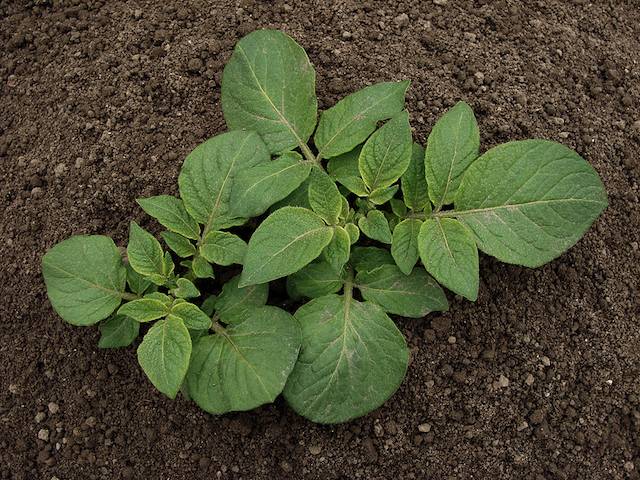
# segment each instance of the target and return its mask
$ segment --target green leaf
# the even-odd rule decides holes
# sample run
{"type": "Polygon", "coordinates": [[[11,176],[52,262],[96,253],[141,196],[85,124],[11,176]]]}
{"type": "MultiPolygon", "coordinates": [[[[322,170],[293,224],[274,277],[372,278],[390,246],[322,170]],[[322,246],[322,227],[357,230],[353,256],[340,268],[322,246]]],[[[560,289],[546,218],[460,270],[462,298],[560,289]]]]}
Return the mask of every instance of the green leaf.
{"type": "Polygon", "coordinates": [[[411,132],[407,110],[396,115],[370,137],[364,145],[359,157],[359,170],[362,178],[370,191],[390,186],[405,172],[410,162],[412,149],[411,132]]]}
{"type": "Polygon", "coordinates": [[[287,289],[293,297],[298,297],[317,298],[332,293],[338,292],[342,287],[344,283],[344,272],[337,273],[335,269],[326,261],[320,261],[311,263],[300,270],[287,277],[287,289]]]}
{"type": "Polygon", "coordinates": [[[391,249],[391,253],[396,263],[402,272],[409,276],[419,258],[418,243],[418,237],[422,221],[410,218],[402,221],[394,228],[391,249]]]}
{"type": "Polygon", "coordinates": [[[479,129],[471,107],[463,102],[459,102],[449,110],[437,121],[429,135],[424,159],[426,179],[429,186],[429,195],[437,210],[443,205],[452,203],[458,189],[462,176],[471,163],[478,157],[479,147],[479,129]]]}
{"type": "Polygon", "coordinates": [[[423,147],[413,142],[411,159],[407,169],[401,178],[401,185],[404,203],[409,208],[414,211],[421,211],[430,204],[425,173],[425,152],[423,147]]]}
{"type": "Polygon", "coordinates": [[[400,187],[397,185],[393,185],[389,187],[384,187],[377,189],[373,191],[369,194],[368,198],[373,204],[380,205],[384,204],[392,199],[400,187]]]}
{"type": "Polygon", "coordinates": [[[196,249],[194,245],[188,239],[181,235],[170,231],[164,231],[160,234],[163,239],[168,247],[180,257],[183,258],[187,258],[192,256],[196,254],[196,249]]]}
{"type": "Polygon", "coordinates": [[[191,239],[198,240],[200,235],[200,228],[198,224],[187,212],[181,199],[168,195],[160,195],[147,198],[141,198],[136,200],[146,213],[155,218],[164,226],[171,231],[191,239]]]}
{"type": "Polygon", "coordinates": [[[176,280],[177,288],[173,289],[171,293],[175,296],[179,298],[195,298],[200,296],[200,292],[197,288],[191,281],[186,278],[179,278],[176,280]]]}
{"type": "Polygon", "coordinates": [[[295,319],[284,310],[271,306],[253,307],[248,318],[242,323],[226,328],[224,332],[200,338],[195,345],[191,362],[186,381],[193,400],[205,411],[215,414],[253,409],[263,404],[273,402],[281,392],[298,356],[300,345],[300,329],[295,319]]]}
{"type": "Polygon", "coordinates": [[[130,264],[126,264],[127,275],[127,283],[132,292],[136,294],[141,295],[151,286],[151,282],[147,280],[133,269],[130,264]]]}
{"type": "Polygon", "coordinates": [[[390,201],[391,208],[394,215],[401,219],[405,217],[407,213],[407,208],[404,202],[398,199],[393,198],[390,201]]]}
{"type": "Polygon", "coordinates": [[[151,298],[141,298],[126,303],[121,306],[118,311],[118,315],[124,315],[138,322],[149,322],[166,316],[170,312],[166,305],[162,301],[151,298]]]}
{"type": "Polygon", "coordinates": [[[239,323],[247,318],[248,312],[254,307],[262,306],[266,304],[268,297],[269,288],[267,283],[249,286],[240,288],[238,285],[240,280],[240,275],[237,275],[223,285],[222,290],[215,303],[215,310],[221,321],[227,324],[239,323]]]}
{"type": "Polygon", "coordinates": [[[165,252],[163,258],[163,274],[165,278],[169,278],[173,273],[175,269],[175,265],[173,261],[173,259],[170,253],[171,252],[165,252]]]}
{"type": "Polygon", "coordinates": [[[526,140],[507,143],[489,150],[471,165],[463,179],[455,203],[455,216],[472,231],[480,249],[504,262],[533,267],[543,265],[558,256],[577,242],[608,204],[603,184],[593,168],[575,152],[560,144],[544,140],[526,140]]]}
{"type": "Polygon", "coordinates": [[[304,208],[311,209],[309,202],[308,190],[309,186],[309,176],[305,181],[290,194],[282,200],[274,204],[271,208],[272,212],[281,208],[285,206],[291,206],[300,207],[304,208]]]}
{"type": "Polygon", "coordinates": [[[127,248],[127,254],[129,263],[134,270],[143,276],[150,277],[156,283],[153,275],[162,277],[166,277],[165,273],[166,267],[164,260],[162,247],[156,238],[138,225],[135,221],[131,221],[130,226],[129,242],[127,248]]]}
{"type": "Polygon", "coordinates": [[[236,45],[233,53],[224,70],[222,82],[221,98],[224,117],[228,126],[232,130],[244,129],[258,132],[264,140],[272,154],[278,153],[306,144],[316,126],[317,104],[315,93],[315,72],[304,50],[292,38],[277,30],[257,30],[242,38],[236,45]]]}
{"type": "Polygon", "coordinates": [[[234,215],[245,217],[254,217],[263,214],[269,207],[285,198],[298,188],[309,175],[311,165],[302,161],[302,157],[296,152],[288,152],[273,161],[257,165],[251,168],[240,171],[236,177],[231,195],[231,210],[234,215]]]}
{"type": "Polygon", "coordinates": [[[192,270],[194,274],[198,278],[214,278],[213,268],[209,262],[201,256],[198,255],[193,258],[192,264],[192,270]]]}
{"type": "Polygon", "coordinates": [[[335,272],[341,272],[344,266],[349,259],[350,255],[351,240],[349,234],[346,229],[340,226],[335,226],[333,236],[329,244],[324,248],[323,255],[326,261],[331,265],[335,272]]]}
{"type": "Polygon", "coordinates": [[[403,109],[405,100],[405,93],[409,85],[409,81],[379,83],[365,88],[346,97],[333,106],[322,113],[318,127],[314,137],[314,141],[321,158],[332,158],[349,151],[366,140],[375,129],[378,122],[391,118],[403,109]]]}
{"type": "Polygon", "coordinates": [[[311,173],[309,189],[309,202],[314,212],[324,219],[327,224],[332,225],[337,224],[343,207],[342,196],[333,180],[322,170],[316,168],[311,173]]]}
{"type": "Polygon", "coordinates": [[[357,272],[374,270],[382,265],[393,265],[395,264],[394,260],[388,250],[376,247],[356,247],[352,250],[351,263],[357,272]]]}
{"type": "Polygon", "coordinates": [[[210,317],[213,316],[215,309],[215,305],[217,300],[217,296],[215,295],[209,295],[202,303],[201,307],[200,307],[202,311],[210,317]]]}
{"type": "Polygon", "coordinates": [[[160,292],[153,292],[144,296],[143,298],[156,300],[162,302],[168,308],[170,307],[173,301],[173,299],[169,296],[160,292]]]}
{"type": "Polygon", "coordinates": [[[237,173],[256,165],[270,161],[270,155],[264,143],[256,133],[245,131],[233,131],[216,136],[199,145],[186,157],[178,179],[180,194],[187,210],[194,219],[205,225],[204,231],[226,228],[234,216],[229,213],[230,199],[232,189],[237,173]]]}
{"type": "Polygon", "coordinates": [[[283,393],[290,406],[299,414],[315,422],[324,423],[336,423],[345,422],[366,414],[382,405],[396,390],[403,380],[408,362],[409,352],[402,334],[379,306],[369,302],[359,302],[348,296],[327,295],[313,300],[301,307],[295,314],[302,328],[302,347],[299,359],[288,380],[283,393]]]}
{"type": "Polygon", "coordinates": [[[374,240],[381,241],[379,242],[390,244],[392,243],[392,236],[388,222],[383,213],[377,210],[370,210],[366,217],[361,217],[358,222],[358,225],[361,231],[368,237],[374,240]]]}
{"type": "Polygon", "coordinates": [[[418,240],[418,247],[421,259],[427,271],[440,283],[454,292],[463,296],[472,301],[477,299],[479,283],[479,264],[477,248],[472,236],[466,227],[454,219],[446,218],[425,219],[420,230],[418,240]]]}
{"type": "Polygon", "coordinates": [[[368,195],[367,187],[360,175],[358,164],[358,159],[361,151],[361,147],[358,147],[346,153],[330,159],[327,164],[327,171],[331,177],[357,196],[364,197],[368,195]]]}
{"type": "Polygon", "coordinates": [[[239,237],[228,232],[214,231],[210,231],[205,237],[200,247],[200,252],[203,257],[210,262],[220,265],[227,266],[233,264],[242,264],[247,247],[247,244],[239,237]]]}
{"type": "Polygon", "coordinates": [[[197,330],[205,330],[211,327],[211,318],[199,308],[195,305],[185,301],[174,304],[171,308],[170,313],[168,318],[176,317],[182,321],[187,328],[197,330]]]}
{"type": "Polygon", "coordinates": [[[364,299],[380,305],[386,312],[412,318],[421,318],[433,311],[446,311],[448,307],[448,301],[442,289],[435,280],[422,269],[415,269],[408,275],[404,273],[395,265],[383,265],[369,272],[360,272],[356,277],[355,281],[364,299]]]}
{"type": "Polygon", "coordinates": [[[81,236],[74,236],[55,245],[42,258],[42,269],[49,299],[56,312],[68,323],[81,326],[94,324],[108,317],[120,304],[125,287],[126,277],[126,270],[117,247],[109,237],[101,236],[81,236]]]}
{"type": "Polygon", "coordinates": [[[352,223],[347,223],[344,228],[347,232],[348,233],[350,238],[350,242],[353,246],[358,240],[360,236],[360,231],[358,227],[354,224],[352,223]]]}
{"type": "Polygon", "coordinates": [[[283,207],[266,218],[254,233],[249,242],[240,284],[242,286],[263,283],[285,276],[297,271],[319,256],[323,249],[331,240],[333,233],[333,229],[325,225],[324,221],[315,213],[307,209],[296,207],[283,207]]]}
{"type": "Polygon", "coordinates": [[[99,348],[116,348],[125,347],[131,345],[139,333],[140,324],[134,320],[128,317],[120,315],[116,315],[107,319],[99,324],[101,336],[98,344],[99,348]]]}
{"type": "Polygon", "coordinates": [[[157,322],[150,328],[137,350],[138,362],[153,385],[161,392],[170,398],[174,399],[182,383],[188,369],[192,348],[190,334],[183,322],[175,316],[157,322]]]}

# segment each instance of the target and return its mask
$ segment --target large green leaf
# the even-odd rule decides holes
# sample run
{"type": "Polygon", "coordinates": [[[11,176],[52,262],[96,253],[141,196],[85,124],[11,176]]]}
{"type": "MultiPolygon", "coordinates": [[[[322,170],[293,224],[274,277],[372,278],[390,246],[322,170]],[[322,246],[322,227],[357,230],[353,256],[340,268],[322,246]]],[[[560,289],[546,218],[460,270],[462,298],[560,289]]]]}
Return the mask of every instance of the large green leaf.
{"type": "Polygon", "coordinates": [[[239,237],[228,232],[216,231],[210,231],[205,237],[200,247],[200,253],[206,260],[215,264],[226,266],[233,264],[242,264],[247,247],[247,244],[239,237]]]}
{"type": "Polygon", "coordinates": [[[392,243],[392,236],[388,221],[382,212],[377,210],[372,210],[368,212],[366,217],[361,217],[358,222],[358,225],[361,231],[368,237],[374,240],[381,241],[379,242],[390,244],[392,243]]]}
{"type": "Polygon", "coordinates": [[[403,111],[396,115],[370,137],[364,145],[359,157],[359,170],[364,181],[370,191],[390,186],[405,172],[410,162],[412,149],[411,132],[407,111],[403,111]]]}
{"type": "Polygon", "coordinates": [[[237,43],[233,53],[224,70],[222,82],[222,106],[225,119],[231,130],[243,129],[256,131],[262,136],[271,153],[278,153],[306,144],[316,125],[317,103],[315,92],[315,72],[304,50],[291,38],[282,32],[275,30],[257,30],[247,35],[237,43]]]}
{"type": "Polygon", "coordinates": [[[421,318],[433,311],[446,311],[448,307],[448,301],[442,289],[435,280],[422,269],[415,268],[408,276],[395,265],[383,265],[369,272],[361,272],[356,276],[355,283],[361,292],[364,299],[380,305],[386,312],[412,318],[421,318]]]}
{"type": "Polygon", "coordinates": [[[283,310],[272,306],[252,307],[247,319],[240,324],[228,327],[222,332],[200,338],[195,345],[187,379],[188,391],[195,402],[205,411],[215,414],[253,409],[263,404],[273,402],[281,392],[298,356],[300,345],[300,329],[295,318],[283,310]]]}
{"type": "Polygon", "coordinates": [[[256,133],[245,131],[234,131],[218,135],[197,146],[186,158],[178,179],[180,194],[187,210],[194,219],[205,225],[204,231],[225,228],[233,216],[228,212],[232,187],[237,173],[256,165],[270,161],[270,155],[264,143],[256,133]]]}
{"type": "Polygon", "coordinates": [[[327,163],[327,171],[331,177],[350,191],[358,196],[363,197],[368,195],[367,187],[360,174],[358,163],[359,156],[361,151],[361,147],[357,147],[348,152],[332,158],[327,163]]]}
{"type": "Polygon", "coordinates": [[[259,284],[240,288],[238,286],[240,279],[240,275],[237,275],[223,285],[222,291],[215,302],[215,310],[220,320],[227,324],[238,323],[247,318],[249,311],[256,307],[262,306],[266,304],[268,297],[269,288],[268,283],[259,284]]]}
{"type": "Polygon", "coordinates": [[[117,247],[109,237],[101,236],[83,236],[71,237],[57,244],[46,253],[42,260],[42,269],[48,296],[54,309],[66,322],[76,325],[92,325],[108,317],[120,304],[125,287],[126,271],[117,247]]]}
{"type": "Polygon", "coordinates": [[[285,386],[284,397],[296,412],[315,422],[326,423],[340,423],[364,415],[380,406],[394,393],[401,383],[406,371],[409,353],[403,335],[380,307],[372,303],[353,300],[350,296],[327,295],[313,300],[301,307],[295,314],[302,328],[302,347],[299,359],[285,386]]]}
{"type": "Polygon", "coordinates": [[[344,283],[344,272],[337,273],[335,269],[326,261],[313,262],[287,277],[287,289],[291,296],[296,298],[300,297],[315,298],[329,294],[338,292],[342,287],[344,283]]]}
{"type": "Polygon", "coordinates": [[[146,213],[155,218],[164,226],[171,231],[191,239],[198,240],[200,233],[200,229],[197,221],[188,214],[181,199],[168,195],[161,195],[157,196],[137,199],[137,203],[141,206],[146,213]]]}
{"type": "Polygon", "coordinates": [[[409,208],[415,211],[422,211],[429,203],[428,189],[425,174],[424,150],[418,143],[413,143],[412,150],[411,160],[407,169],[401,178],[401,185],[404,203],[409,208]]]}
{"type": "Polygon", "coordinates": [[[404,108],[405,93],[409,85],[409,80],[399,82],[385,82],[369,86],[344,98],[335,105],[322,113],[318,127],[313,139],[321,158],[330,158],[349,151],[366,140],[375,129],[378,122],[389,119],[404,108]]]}
{"type": "Polygon", "coordinates": [[[324,219],[327,224],[332,225],[337,224],[343,207],[342,200],[342,196],[333,180],[323,170],[315,168],[312,172],[310,177],[309,192],[309,202],[314,212],[324,219]]]}
{"type": "Polygon", "coordinates": [[[231,212],[235,215],[248,218],[261,215],[272,205],[285,198],[298,188],[309,175],[311,168],[310,163],[302,161],[302,157],[296,152],[287,152],[274,161],[263,163],[239,172],[236,178],[231,195],[231,212]]]}
{"type": "Polygon", "coordinates": [[[164,278],[167,274],[167,266],[165,262],[162,247],[156,238],[138,225],[135,221],[131,221],[130,225],[129,240],[127,248],[127,255],[129,263],[133,269],[141,275],[151,277],[155,284],[157,278],[164,278]]]}
{"type": "Polygon", "coordinates": [[[532,267],[537,267],[555,258],[577,242],[608,204],[603,184],[594,169],[575,152],[560,144],[544,140],[526,140],[507,143],[489,150],[471,165],[464,177],[455,201],[454,215],[472,231],[480,249],[502,261],[532,267]]]}
{"type": "Polygon", "coordinates": [[[153,385],[161,392],[172,399],[176,396],[188,369],[192,348],[190,333],[182,321],[174,316],[158,321],[150,328],[137,350],[138,362],[153,385]]]}
{"type": "Polygon", "coordinates": [[[391,249],[391,253],[397,265],[404,274],[409,275],[413,269],[419,258],[418,243],[418,235],[423,221],[413,218],[408,218],[396,225],[393,231],[391,249]]]}
{"type": "Polygon", "coordinates": [[[425,220],[420,230],[418,241],[420,257],[427,271],[441,284],[472,301],[477,299],[479,283],[479,264],[477,248],[471,233],[466,227],[454,219],[446,218],[434,218],[425,220]]]}
{"type": "Polygon", "coordinates": [[[452,203],[465,170],[477,158],[479,149],[479,129],[472,109],[465,102],[459,102],[442,116],[435,124],[429,136],[425,153],[425,169],[426,177],[429,187],[429,195],[436,208],[452,203]]]}
{"type": "Polygon", "coordinates": [[[98,344],[99,348],[116,348],[125,347],[131,345],[139,333],[140,323],[128,317],[120,315],[114,315],[99,324],[101,336],[98,344]]]}
{"type": "Polygon", "coordinates": [[[319,256],[323,249],[331,240],[333,233],[333,229],[325,225],[324,221],[312,211],[298,207],[283,207],[266,218],[253,234],[249,242],[240,283],[240,287],[254,284],[263,283],[288,275],[297,271],[319,256]]]}

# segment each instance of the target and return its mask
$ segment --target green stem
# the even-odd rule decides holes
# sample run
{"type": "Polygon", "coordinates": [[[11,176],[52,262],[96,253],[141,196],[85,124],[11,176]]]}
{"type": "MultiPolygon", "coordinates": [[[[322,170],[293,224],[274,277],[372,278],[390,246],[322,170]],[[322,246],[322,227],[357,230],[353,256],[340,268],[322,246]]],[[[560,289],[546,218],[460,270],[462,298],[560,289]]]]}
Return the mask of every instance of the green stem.
{"type": "Polygon", "coordinates": [[[221,335],[225,335],[226,333],[225,329],[219,321],[219,316],[216,312],[212,317],[212,324],[211,329],[216,333],[221,335]]]}
{"type": "Polygon", "coordinates": [[[353,269],[350,265],[346,265],[345,268],[346,273],[346,277],[344,283],[344,291],[345,301],[347,302],[351,300],[353,295],[354,280],[354,276],[353,269]]]}

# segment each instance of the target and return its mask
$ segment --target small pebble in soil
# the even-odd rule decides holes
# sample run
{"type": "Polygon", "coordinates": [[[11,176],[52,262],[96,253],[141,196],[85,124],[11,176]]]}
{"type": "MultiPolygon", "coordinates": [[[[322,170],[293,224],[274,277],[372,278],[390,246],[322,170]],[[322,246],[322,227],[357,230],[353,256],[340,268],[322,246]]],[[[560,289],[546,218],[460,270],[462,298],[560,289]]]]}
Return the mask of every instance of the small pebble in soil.
{"type": "Polygon", "coordinates": [[[431,425],[428,423],[423,423],[417,426],[418,430],[418,431],[422,433],[427,433],[431,431],[431,425]]]}
{"type": "Polygon", "coordinates": [[[46,442],[49,440],[49,430],[47,429],[40,429],[37,434],[37,438],[46,442]]]}
{"type": "Polygon", "coordinates": [[[350,40],[353,36],[351,32],[347,31],[342,31],[341,35],[344,40],[350,40]]]}
{"type": "Polygon", "coordinates": [[[451,344],[455,344],[456,342],[457,341],[455,336],[449,336],[448,339],[448,343],[451,344]]]}
{"type": "Polygon", "coordinates": [[[502,374],[501,374],[497,382],[497,386],[500,388],[505,388],[509,386],[509,379],[505,376],[502,374]]]}
{"type": "Polygon", "coordinates": [[[58,413],[60,408],[58,404],[54,402],[50,402],[48,405],[48,409],[51,414],[54,415],[58,413]]]}
{"type": "Polygon", "coordinates": [[[533,375],[529,373],[527,375],[525,379],[525,383],[530,386],[535,382],[535,379],[533,375]]]}
{"type": "Polygon", "coordinates": [[[35,419],[36,423],[40,423],[46,419],[46,414],[43,412],[38,412],[35,417],[35,419]]]}
{"type": "Polygon", "coordinates": [[[320,446],[318,445],[312,445],[310,446],[309,447],[309,452],[313,455],[318,455],[320,454],[322,450],[320,446]]]}
{"type": "Polygon", "coordinates": [[[394,18],[394,22],[400,27],[403,28],[409,25],[409,18],[407,14],[406,13],[402,13],[400,14],[394,18]]]}
{"type": "Polygon", "coordinates": [[[637,132],[640,133],[640,120],[636,120],[632,125],[631,129],[637,132]]]}

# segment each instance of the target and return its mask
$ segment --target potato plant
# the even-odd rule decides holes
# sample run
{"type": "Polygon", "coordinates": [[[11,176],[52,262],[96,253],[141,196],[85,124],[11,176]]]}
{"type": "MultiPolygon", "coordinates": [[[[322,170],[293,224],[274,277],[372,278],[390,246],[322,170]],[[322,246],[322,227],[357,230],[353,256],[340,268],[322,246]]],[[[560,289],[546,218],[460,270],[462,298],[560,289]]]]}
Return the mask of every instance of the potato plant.
{"type": "Polygon", "coordinates": [[[550,261],[576,243],[607,205],[606,193],[596,171],[574,151],[550,140],[515,140],[480,153],[480,135],[472,109],[461,101],[445,113],[432,128],[425,148],[414,142],[404,100],[409,81],[376,83],[346,97],[318,116],[314,69],[302,47],[280,31],[259,30],[240,40],[223,72],[222,108],[229,130],[204,142],[187,155],[179,176],[179,197],[163,195],[137,200],[142,209],[167,229],[160,234],[166,248],[151,234],[132,221],[125,259],[110,237],[95,235],[74,236],[55,245],[43,256],[43,272],[50,301],[60,317],[75,326],[100,325],[100,348],[126,347],[136,341],[142,324],[150,324],[137,348],[139,363],[154,387],[172,399],[179,391],[213,414],[251,409],[274,400],[281,392],[294,411],[317,423],[339,423],[364,415],[383,404],[402,383],[410,355],[404,338],[389,315],[418,318],[449,308],[443,287],[474,302],[479,294],[478,251],[508,263],[534,268],[550,261]],[[284,282],[295,314],[269,303],[269,282],[284,282]],[[209,292],[212,277],[227,268],[238,273],[217,292],[209,292]],[[247,221],[255,216],[260,224],[248,235],[247,221]]]}

